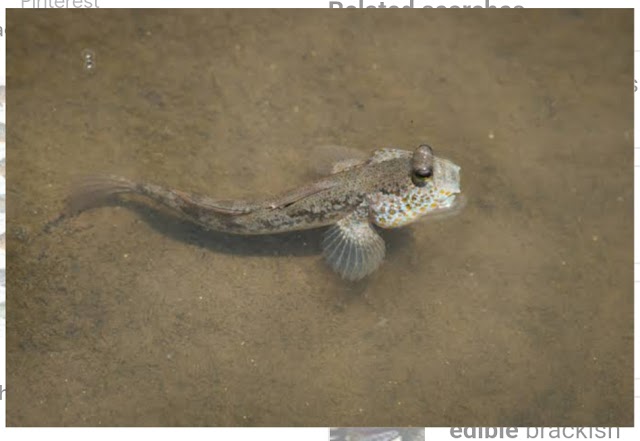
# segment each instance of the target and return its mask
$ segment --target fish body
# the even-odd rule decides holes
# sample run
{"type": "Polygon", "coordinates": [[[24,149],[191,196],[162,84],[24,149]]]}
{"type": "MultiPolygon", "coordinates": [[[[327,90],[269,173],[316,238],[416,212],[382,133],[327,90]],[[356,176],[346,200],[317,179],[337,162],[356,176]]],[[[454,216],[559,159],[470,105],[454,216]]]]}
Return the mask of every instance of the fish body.
{"type": "Polygon", "coordinates": [[[202,195],[169,189],[152,184],[134,182],[125,178],[112,176],[87,180],[69,200],[69,211],[80,212],[97,198],[125,194],[137,194],[158,202],[194,222],[209,229],[231,234],[250,235],[271,234],[331,226],[324,235],[323,250],[328,262],[341,276],[349,280],[359,280],[374,271],[384,259],[384,242],[374,227],[393,228],[404,226],[424,216],[449,211],[456,207],[460,193],[459,166],[447,160],[435,156],[430,146],[422,145],[414,152],[398,149],[381,149],[365,160],[344,160],[335,164],[331,174],[308,184],[272,197],[259,200],[221,200],[202,195]]]}

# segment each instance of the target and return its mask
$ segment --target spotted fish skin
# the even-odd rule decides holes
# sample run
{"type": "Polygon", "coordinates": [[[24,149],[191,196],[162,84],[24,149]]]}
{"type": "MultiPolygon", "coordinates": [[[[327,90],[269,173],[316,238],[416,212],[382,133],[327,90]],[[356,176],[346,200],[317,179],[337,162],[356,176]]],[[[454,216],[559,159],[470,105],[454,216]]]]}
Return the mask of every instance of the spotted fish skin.
{"type": "MultiPolygon", "coordinates": [[[[384,188],[368,196],[368,203],[371,221],[381,228],[395,228],[405,226],[430,213],[441,212],[453,208],[460,190],[460,179],[459,175],[460,167],[450,161],[440,158],[434,158],[433,170],[433,176],[421,186],[415,185],[407,175],[406,179],[399,179],[395,187],[384,188]]],[[[391,157],[407,160],[411,158],[412,152],[393,149],[380,152],[379,160],[384,161],[391,157]]]]}
{"type": "Polygon", "coordinates": [[[460,199],[460,167],[450,161],[435,156],[430,146],[422,145],[415,152],[394,148],[377,150],[367,159],[342,161],[333,167],[333,173],[318,180],[270,198],[254,200],[234,200],[214,199],[207,196],[170,189],[149,183],[135,182],[122,177],[110,176],[90,179],[77,188],[68,200],[67,214],[74,214],[96,205],[93,200],[114,196],[119,198],[127,194],[139,195],[164,205],[183,217],[209,229],[232,234],[248,235],[271,234],[330,226],[323,241],[323,251],[328,264],[346,280],[360,280],[376,270],[384,259],[385,251],[384,242],[375,228],[395,228],[407,225],[422,217],[451,210],[460,199]]]}
{"type": "Polygon", "coordinates": [[[434,184],[428,184],[428,188],[408,188],[404,191],[394,194],[379,192],[375,193],[369,197],[369,204],[372,222],[382,228],[396,228],[408,225],[430,212],[449,209],[453,206],[456,197],[452,190],[440,187],[434,184]]]}

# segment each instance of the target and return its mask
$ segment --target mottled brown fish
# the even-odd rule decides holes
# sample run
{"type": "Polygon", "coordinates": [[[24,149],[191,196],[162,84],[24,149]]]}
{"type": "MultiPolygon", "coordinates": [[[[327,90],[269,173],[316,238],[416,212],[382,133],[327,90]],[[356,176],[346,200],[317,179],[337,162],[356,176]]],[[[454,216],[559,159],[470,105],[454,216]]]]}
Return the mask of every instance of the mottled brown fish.
{"type": "Polygon", "coordinates": [[[385,256],[385,244],[375,227],[394,228],[406,225],[422,217],[455,210],[461,206],[460,167],[450,161],[435,156],[431,147],[422,144],[413,152],[397,149],[379,149],[366,159],[344,159],[334,164],[330,173],[312,183],[267,199],[251,201],[245,200],[221,200],[113,176],[89,179],[77,188],[68,201],[68,213],[77,213],[95,204],[96,199],[127,194],[138,194],[160,203],[191,221],[209,229],[231,234],[248,235],[271,234],[330,226],[324,234],[322,248],[328,264],[345,279],[355,281],[363,278],[377,269],[385,256]]]}

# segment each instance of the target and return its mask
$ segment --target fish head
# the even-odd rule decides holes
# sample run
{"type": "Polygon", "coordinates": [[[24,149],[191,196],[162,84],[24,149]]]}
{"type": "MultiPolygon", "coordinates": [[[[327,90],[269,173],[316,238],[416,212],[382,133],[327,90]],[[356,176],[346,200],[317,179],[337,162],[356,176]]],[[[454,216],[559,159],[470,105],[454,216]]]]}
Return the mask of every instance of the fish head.
{"type": "Polygon", "coordinates": [[[403,176],[399,176],[396,185],[390,189],[373,193],[369,198],[370,215],[373,223],[382,228],[394,228],[404,226],[424,217],[439,214],[452,214],[462,208],[464,201],[462,197],[460,183],[460,167],[449,160],[435,156],[430,146],[422,145],[415,151],[402,172],[403,176]]]}

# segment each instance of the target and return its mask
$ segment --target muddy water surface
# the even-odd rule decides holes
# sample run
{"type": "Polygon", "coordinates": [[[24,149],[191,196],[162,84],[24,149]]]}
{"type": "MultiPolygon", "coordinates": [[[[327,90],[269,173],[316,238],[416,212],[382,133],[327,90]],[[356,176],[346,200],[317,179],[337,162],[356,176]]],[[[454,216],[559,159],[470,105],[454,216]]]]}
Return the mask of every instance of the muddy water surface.
{"type": "Polygon", "coordinates": [[[338,11],[8,11],[8,174],[7,423],[13,425],[420,426],[479,425],[631,425],[633,421],[633,269],[632,265],[633,11],[486,10],[338,11]],[[319,253],[321,231],[246,239],[210,233],[154,209],[130,205],[96,209],[43,234],[42,226],[59,213],[69,185],[80,175],[112,173],[218,197],[243,197],[270,194],[306,182],[314,165],[309,152],[319,144],[341,144],[366,152],[389,145],[411,149],[425,141],[460,165],[468,206],[458,217],[421,223],[387,235],[388,256],[380,271],[357,285],[343,282],[328,269],[319,253]]]}

